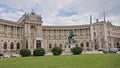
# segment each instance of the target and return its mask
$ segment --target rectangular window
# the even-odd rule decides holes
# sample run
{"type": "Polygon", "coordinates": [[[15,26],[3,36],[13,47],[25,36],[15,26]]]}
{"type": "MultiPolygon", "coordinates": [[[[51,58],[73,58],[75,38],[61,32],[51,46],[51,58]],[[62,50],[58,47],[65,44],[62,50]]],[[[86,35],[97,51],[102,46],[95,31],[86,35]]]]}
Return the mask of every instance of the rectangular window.
{"type": "Polygon", "coordinates": [[[94,37],[96,37],[96,33],[94,31],[94,37]]]}

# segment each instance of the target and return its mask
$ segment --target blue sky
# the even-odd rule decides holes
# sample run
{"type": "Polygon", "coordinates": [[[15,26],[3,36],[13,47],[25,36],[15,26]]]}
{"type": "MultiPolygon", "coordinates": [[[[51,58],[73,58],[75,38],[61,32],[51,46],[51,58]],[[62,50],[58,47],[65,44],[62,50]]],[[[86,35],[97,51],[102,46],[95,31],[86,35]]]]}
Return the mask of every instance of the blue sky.
{"type": "Polygon", "coordinates": [[[38,14],[42,16],[44,26],[45,25],[76,25],[89,24],[89,17],[90,13],[92,14],[93,18],[93,22],[95,22],[95,19],[103,20],[103,9],[105,10],[106,14],[106,19],[111,21],[113,25],[120,25],[119,22],[120,24],[120,0],[0,0],[0,18],[9,20],[13,21],[17,21],[25,12],[31,12],[32,8],[38,14]]]}
{"type": "Polygon", "coordinates": [[[74,11],[68,10],[60,10],[58,14],[58,16],[65,17],[72,16],[73,15],[77,15],[78,13],[74,11]]]}

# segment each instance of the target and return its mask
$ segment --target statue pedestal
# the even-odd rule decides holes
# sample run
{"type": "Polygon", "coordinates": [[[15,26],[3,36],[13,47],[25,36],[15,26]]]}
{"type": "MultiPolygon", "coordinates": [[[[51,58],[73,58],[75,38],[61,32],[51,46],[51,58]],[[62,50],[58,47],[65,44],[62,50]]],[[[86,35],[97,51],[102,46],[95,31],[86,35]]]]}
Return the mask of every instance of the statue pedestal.
{"type": "Polygon", "coordinates": [[[65,52],[70,53],[72,51],[70,49],[77,46],[75,45],[77,44],[67,44],[65,50],[65,52]]]}

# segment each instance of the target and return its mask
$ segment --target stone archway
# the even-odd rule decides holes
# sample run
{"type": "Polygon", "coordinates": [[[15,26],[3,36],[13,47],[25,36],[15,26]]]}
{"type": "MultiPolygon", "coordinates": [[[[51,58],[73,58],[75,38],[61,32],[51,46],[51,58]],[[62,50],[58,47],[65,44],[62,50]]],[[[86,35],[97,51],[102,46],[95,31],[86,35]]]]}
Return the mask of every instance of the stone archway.
{"type": "Polygon", "coordinates": [[[40,40],[36,40],[36,48],[41,48],[41,41],[40,40]]]}
{"type": "Polygon", "coordinates": [[[50,50],[52,48],[52,44],[50,42],[48,47],[49,47],[50,50]]]}
{"type": "Polygon", "coordinates": [[[16,49],[20,49],[20,44],[19,41],[16,45],[16,49]]]}
{"type": "Polygon", "coordinates": [[[120,45],[118,41],[116,44],[118,47],[120,45]]]}
{"type": "Polygon", "coordinates": [[[95,45],[95,50],[99,49],[99,46],[97,45],[95,45]]]}
{"type": "Polygon", "coordinates": [[[86,42],[86,47],[89,47],[89,42],[86,42]]]}
{"type": "Polygon", "coordinates": [[[10,49],[14,49],[14,44],[15,43],[11,42],[10,47],[10,49]]]}

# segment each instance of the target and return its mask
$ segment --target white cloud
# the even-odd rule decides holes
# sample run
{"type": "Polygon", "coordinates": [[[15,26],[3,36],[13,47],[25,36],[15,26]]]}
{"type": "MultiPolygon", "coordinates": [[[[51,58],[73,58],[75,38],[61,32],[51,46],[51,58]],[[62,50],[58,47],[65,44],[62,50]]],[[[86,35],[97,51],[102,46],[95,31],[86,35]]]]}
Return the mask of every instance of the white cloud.
{"type": "Polygon", "coordinates": [[[6,9],[4,8],[0,8],[0,13],[4,11],[6,11],[6,9]]]}
{"type": "Polygon", "coordinates": [[[110,22],[114,25],[120,26],[120,16],[112,16],[108,17],[108,20],[110,20],[110,22]]]}
{"type": "Polygon", "coordinates": [[[0,16],[2,19],[10,20],[13,21],[17,21],[19,17],[20,18],[22,16],[23,12],[18,11],[14,13],[10,12],[5,13],[7,12],[5,12],[1,13],[0,16]]]}
{"type": "MultiPolygon", "coordinates": [[[[90,14],[91,13],[88,13],[84,14],[78,14],[66,17],[55,17],[54,19],[52,18],[47,19],[47,20],[49,23],[49,24],[47,23],[43,23],[44,25],[48,24],[46,25],[63,25],[61,26],[66,25],[76,25],[89,24],[90,22],[89,18],[90,14]]],[[[95,13],[91,14],[95,17],[93,17],[93,22],[95,22],[95,18],[96,20],[98,15],[97,14],[97,13],[93,12],[95,13]]]]}

